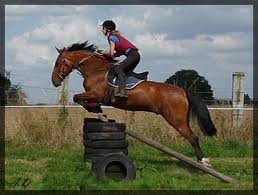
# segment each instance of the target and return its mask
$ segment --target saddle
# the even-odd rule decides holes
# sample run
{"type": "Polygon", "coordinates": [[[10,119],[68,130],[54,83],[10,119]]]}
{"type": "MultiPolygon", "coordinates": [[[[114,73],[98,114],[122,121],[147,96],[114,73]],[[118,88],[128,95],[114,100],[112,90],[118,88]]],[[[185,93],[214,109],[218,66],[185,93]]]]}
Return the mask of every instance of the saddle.
{"type": "MultiPolygon", "coordinates": [[[[128,72],[126,75],[126,89],[128,90],[132,89],[142,82],[147,80],[147,76],[149,72],[145,71],[147,72],[138,73],[132,72],[128,72]]],[[[118,87],[118,85],[119,81],[117,76],[113,76],[115,75],[111,72],[112,70],[111,68],[108,73],[108,84],[113,87],[118,87]]]]}
{"type": "MultiPolygon", "coordinates": [[[[113,68],[112,67],[108,69],[107,77],[109,88],[108,92],[105,96],[103,101],[105,105],[110,105],[111,98],[114,92],[114,88],[118,88],[119,80],[113,68]]],[[[126,74],[126,88],[124,89],[129,90],[130,90],[134,88],[142,82],[147,80],[148,71],[140,73],[136,73],[132,71],[127,73],[126,74]]]]}

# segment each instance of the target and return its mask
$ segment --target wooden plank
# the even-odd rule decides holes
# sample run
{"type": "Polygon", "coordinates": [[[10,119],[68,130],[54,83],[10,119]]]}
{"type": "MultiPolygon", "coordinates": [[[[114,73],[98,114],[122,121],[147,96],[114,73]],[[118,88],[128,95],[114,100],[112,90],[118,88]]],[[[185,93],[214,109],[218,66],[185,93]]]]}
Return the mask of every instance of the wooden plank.
{"type": "Polygon", "coordinates": [[[234,183],[237,181],[233,179],[214,170],[204,165],[197,162],[192,159],[181,154],[157,142],[138,134],[131,130],[126,130],[125,132],[129,135],[139,140],[152,147],[157,149],[186,163],[192,166],[221,180],[225,182],[234,183]]]}

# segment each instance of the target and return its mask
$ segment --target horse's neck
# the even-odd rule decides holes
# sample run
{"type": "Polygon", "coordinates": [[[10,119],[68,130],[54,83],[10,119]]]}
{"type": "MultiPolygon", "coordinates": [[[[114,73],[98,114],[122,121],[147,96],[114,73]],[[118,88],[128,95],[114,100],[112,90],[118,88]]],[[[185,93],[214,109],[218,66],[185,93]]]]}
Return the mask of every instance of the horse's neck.
{"type": "Polygon", "coordinates": [[[105,95],[102,93],[106,93],[107,87],[107,71],[101,71],[97,72],[93,72],[92,74],[88,74],[86,78],[86,88],[89,90],[97,91],[100,96],[105,95]]]}
{"type": "MultiPolygon", "coordinates": [[[[79,65],[79,69],[81,73],[82,74],[86,77],[94,77],[96,75],[105,75],[106,70],[107,72],[108,67],[110,67],[112,63],[107,61],[104,59],[100,58],[96,56],[93,56],[90,60],[90,58],[79,65]]],[[[86,57],[84,55],[84,57],[82,59],[86,57]]]]}

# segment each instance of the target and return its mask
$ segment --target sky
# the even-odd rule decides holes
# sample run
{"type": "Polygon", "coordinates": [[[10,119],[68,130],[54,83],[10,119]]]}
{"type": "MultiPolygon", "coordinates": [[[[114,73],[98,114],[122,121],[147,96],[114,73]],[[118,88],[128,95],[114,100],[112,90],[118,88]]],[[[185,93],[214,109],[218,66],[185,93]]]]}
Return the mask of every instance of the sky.
{"type": "MultiPolygon", "coordinates": [[[[51,82],[51,75],[54,64],[58,55],[55,46],[61,48],[66,47],[74,43],[88,41],[97,45],[99,49],[108,49],[108,42],[102,33],[100,24],[107,19],[113,20],[122,34],[139,48],[141,56],[141,60],[135,72],[150,71],[148,80],[163,82],[176,72],[185,69],[193,69],[206,78],[214,91],[215,98],[232,98],[232,72],[245,72],[245,92],[252,98],[253,84],[253,7],[249,5],[111,5],[11,5],[5,5],[5,67],[7,71],[11,71],[11,81],[22,86],[28,97],[28,103],[55,103],[57,96],[57,88],[54,88],[51,82]]],[[[83,92],[82,77],[74,71],[69,78],[69,87],[71,96],[75,93],[83,92]]]]}

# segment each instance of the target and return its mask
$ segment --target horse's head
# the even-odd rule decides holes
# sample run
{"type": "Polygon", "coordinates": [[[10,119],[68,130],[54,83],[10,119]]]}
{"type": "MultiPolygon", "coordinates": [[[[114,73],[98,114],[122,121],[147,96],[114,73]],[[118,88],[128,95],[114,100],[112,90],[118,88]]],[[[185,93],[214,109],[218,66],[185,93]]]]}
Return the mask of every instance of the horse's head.
{"type": "Polygon", "coordinates": [[[109,60],[104,57],[98,55],[94,55],[96,54],[96,46],[92,44],[90,46],[87,41],[83,43],[76,43],[67,48],[59,49],[56,48],[59,54],[59,55],[55,63],[55,65],[52,74],[52,79],[51,79],[54,86],[56,87],[60,86],[65,77],[70,74],[73,70],[73,69],[80,68],[82,74],[86,74],[86,68],[87,66],[87,70],[91,70],[93,72],[100,69],[100,66],[103,71],[103,67],[105,67],[113,63],[117,62],[116,60],[110,59],[109,60]],[[78,66],[84,66],[81,68],[78,66]]]}
{"type": "Polygon", "coordinates": [[[59,54],[55,63],[54,69],[53,69],[52,73],[52,77],[51,79],[54,86],[56,87],[60,86],[62,81],[63,81],[65,77],[69,75],[70,71],[71,73],[74,67],[74,63],[68,58],[70,57],[69,54],[70,52],[65,49],[67,48],[60,49],[56,48],[59,54]]]}

